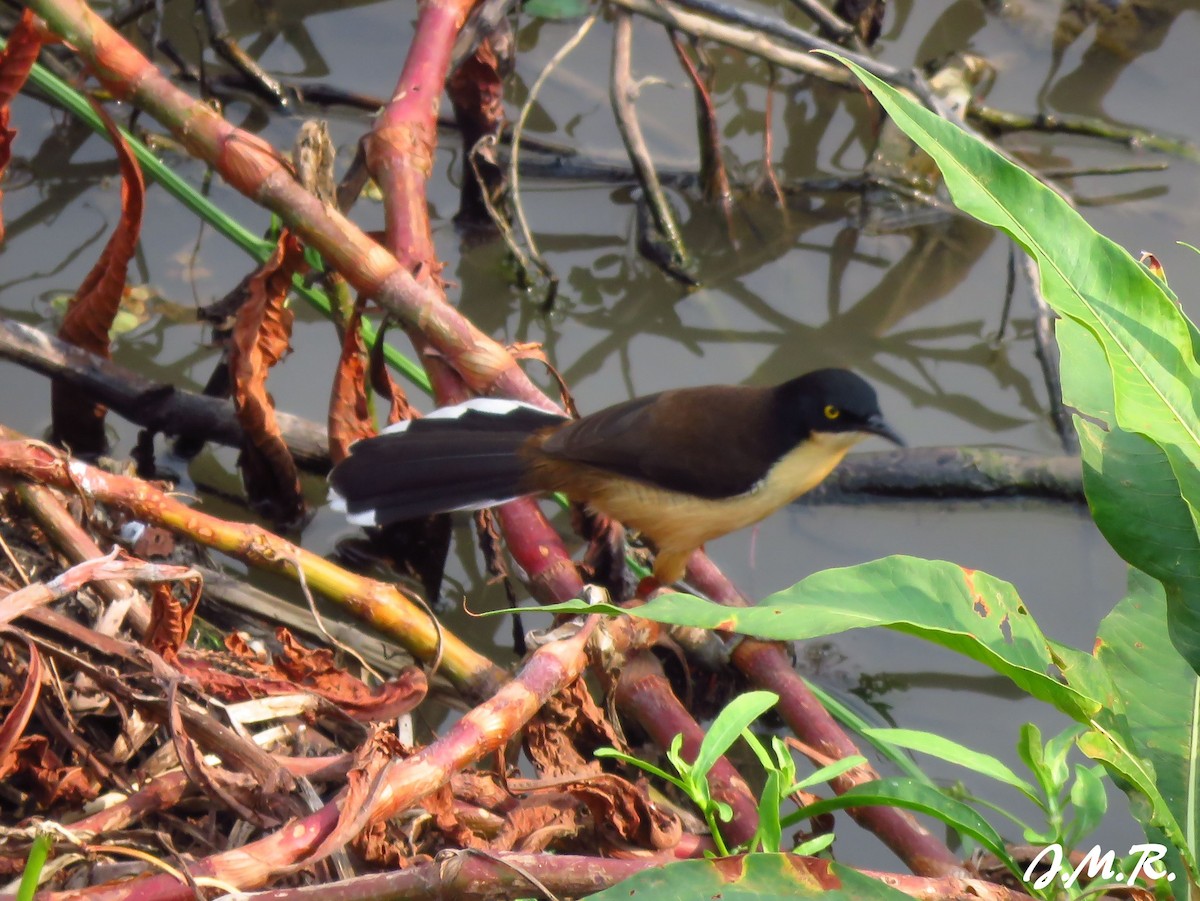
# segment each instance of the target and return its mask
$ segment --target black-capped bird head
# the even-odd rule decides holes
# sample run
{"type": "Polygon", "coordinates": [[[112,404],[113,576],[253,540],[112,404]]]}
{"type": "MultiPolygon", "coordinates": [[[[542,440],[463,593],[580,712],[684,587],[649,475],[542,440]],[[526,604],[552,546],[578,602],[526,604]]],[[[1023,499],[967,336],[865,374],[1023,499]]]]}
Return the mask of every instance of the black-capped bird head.
{"type": "Polygon", "coordinates": [[[903,447],[904,442],[885,420],[879,407],[876,392],[869,383],[855,373],[842,369],[823,369],[808,373],[783,384],[778,389],[779,416],[792,442],[799,443],[812,436],[831,435],[844,437],[849,440],[875,435],[903,447]]]}

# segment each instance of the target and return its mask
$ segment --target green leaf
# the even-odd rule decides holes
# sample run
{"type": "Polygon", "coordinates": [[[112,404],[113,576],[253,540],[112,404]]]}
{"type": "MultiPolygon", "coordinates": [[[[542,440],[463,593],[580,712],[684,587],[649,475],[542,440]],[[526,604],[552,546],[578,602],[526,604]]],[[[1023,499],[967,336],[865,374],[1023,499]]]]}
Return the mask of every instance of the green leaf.
{"type": "Polygon", "coordinates": [[[593,751],[596,757],[617,759],[671,783],[681,790],[685,788],[683,781],[651,763],[609,747],[602,747],[593,751]]]}
{"type": "Polygon", "coordinates": [[[861,755],[851,755],[851,756],[837,760],[818,769],[808,776],[789,787],[785,794],[789,795],[814,785],[829,781],[856,767],[861,766],[867,763],[866,758],[861,755]]]}
{"type": "Polygon", "coordinates": [[[867,731],[868,737],[889,742],[910,750],[924,753],[967,768],[1017,789],[1032,799],[1036,799],[1037,788],[1020,777],[996,757],[977,751],[933,733],[899,728],[873,728],[867,731]]]}
{"type": "Polygon", "coordinates": [[[858,785],[838,796],[808,806],[784,819],[783,826],[787,828],[804,819],[837,810],[867,806],[889,806],[905,808],[935,817],[965,835],[977,841],[991,852],[1015,874],[1022,875],[1019,865],[1007,852],[1004,840],[985,819],[969,806],[948,796],[941,791],[917,780],[902,778],[878,780],[858,785]]]}
{"type": "MultiPolygon", "coordinates": [[[[1195,862],[1200,823],[1200,680],[1170,641],[1167,626],[1167,603],[1163,587],[1148,575],[1131,570],[1128,594],[1100,624],[1094,655],[1109,671],[1121,701],[1119,713],[1108,713],[1097,718],[1113,733],[1121,733],[1131,752],[1149,763],[1154,775],[1154,785],[1195,862]]],[[[1150,822],[1169,831],[1175,831],[1157,815],[1150,822]]]]}
{"type": "Polygon", "coordinates": [[[40,833],[33,840],[16,894],[16,901],[33,901],[53,842],[53,837],[46,833],[40,833]]]}
{"type": "MultiPolygon", "coordinates": [[[[1102,703],[1050,674],[1060,660],[1059,647],[1044,636],[1011,585],[986,574],[945,562],[894,556],[853,567],[822,571],[750,607],[732,608],[683,594],[660,595],[634,611],[608,608],[662,622],[738,632],[775,640],[802,640],[870,626],[885,626],[929,640],[974,659],[1006,676],[1028,693],[1052,704],[1075,719],[1086,721],[1102,703]]],[[[604,605],[581,606],[573,602],[543,609],[562,611],[608,612],[604,605]]]]}
{"type": "Polygon", "coordinates": [[[836,863],[822,863],[810,868],[798,858],[788,854],[749,854],[712,860],[688,860],[646,870],[604,891],[588,896],[589,901],[697,901],[701,899],[719,898],[723,901],[764,901],[768,899],[819,898],[823,901],[907,901],[908,896],[882,883],[836,863]]]}
{"type": "MultiPolygon", "coordinates": [[[[1139,436],[1158,447],[1176,482],[1167,489],[1183,498],[1194,532],[1200,530],[1200,414],[1193,399],[1193,387],[1200,384],[1200,365],[1196,358],[1197,329],[1182,312],[1173,293],[1122,248],[1096,232],[1060,196],[983,143],[851,63],[847,62],[899,126],[938,163],[955,203],[967,213],[1006,232],[1038,262],[1042,294],[1057,313],[1084,328],[1099,346],[1108,365],[1100,368],[1094,348],[1085,355],[1087,373],[1064,381],[1064,402],[1109,427],[1139,436]],[[1110,382],[1113,404],[1108,409],[1106,388],[1079,388],[1096,371],[1110,382]]],[[[1200,669],[1200,612],[1188,561],[1183,573],[1160,576],[1167,585],[1172,638],[1194,670],[1200,669]]],[[[1162,487],[1158,474],[1131,471],[1132,482],[1113,483],[1109,497],[1120,503],[1122,486],[1132,489],[1120,507],[1128,515],[1145,515],[1137,506],[1139,498],[1162,487]]],[[[1133,564],[1148,571],[1163,560],[1160,547],[1128,543],[1117,550],[1133,564]]],[[[1077,361],[1068,355],[1084,345],[1077,333],[1064,348],[1061,371],[1072,373],[1077,361]]],[[[1107,470],[1100,466],[1091,483],[1110,478],[1107,470]]]]}
{"type": "Polygon", "coordinates": [[[1105,786],[1102,776],[1103,770],[1099,767],[1090,768],[1075,764],[1075,780],[1071,788],[1070,798],[1075,814],[1068,836],[1068,845],[1074,847],[1101,823],[1108,806],[1105,786]]]}
{"type": "Polygon", "coordinates": [[[573,19],[583,16],[588,10],[588,0],[527,0],[523,7],[523,11],[532,17],[552,20],[573,19]]]}
{"type": "Polygon", "coordinates": [[[836,837],[834,833],[823,833],[807,840],[794,848],[791,853],[808,856],[812,856],[818,854],[833,844],[836,837]]]}
{"type": "Polygon", "coordinates": [[[785,796],[782,791],[783,787],[783,775],[778,769],[768,772],[757,808],[759,822],[755,834],[750,843],[750,849],[777,853],[782,847],[782,830],[780,822],[780,808],[785,796]]]}
{"type": "Polygon", "coordinates": [[[708,727],[691,768],[700,778],[706,776],[716,762],[732,745],[744,730],[779,701],[779,696],[770,691],[751,691],[737,697],[727,705],[708,727]]]}

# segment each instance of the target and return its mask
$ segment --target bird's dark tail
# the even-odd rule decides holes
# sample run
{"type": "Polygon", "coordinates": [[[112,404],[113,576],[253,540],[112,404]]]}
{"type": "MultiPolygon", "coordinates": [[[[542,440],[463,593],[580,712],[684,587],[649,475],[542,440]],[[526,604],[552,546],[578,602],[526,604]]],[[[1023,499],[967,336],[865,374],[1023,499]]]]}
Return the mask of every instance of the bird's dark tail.
{"type": "Polygon", "coordinates": [[[529,493],[521,485],[526,465],[519,453],[522,445],[538,430],[567,421],[564,417],[515,401],[481,398],[439,409],[422,418],[396,424],[375,437],[355,442],[348,457],[336,466],[330,475],[332,505],[356,525],[377,526],[440,512],[482,509],[529,493]]]}

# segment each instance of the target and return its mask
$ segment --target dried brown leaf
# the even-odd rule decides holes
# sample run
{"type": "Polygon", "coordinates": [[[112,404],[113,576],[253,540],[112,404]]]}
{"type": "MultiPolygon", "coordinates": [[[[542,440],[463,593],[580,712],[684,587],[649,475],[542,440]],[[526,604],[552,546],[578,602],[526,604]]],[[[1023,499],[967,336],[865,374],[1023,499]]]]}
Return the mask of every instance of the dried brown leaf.
{"type": "Polygon", "coordinates": [[[100,787],[82,767],[66,766],[50,746],[49,741],[43,734],[25,735],[18,741],[11,755],[11,766],[0,765],[0,778],[7,782],[10,778],[15,785],[29,791],[45,809],[60,804],[74,808],[98,796],[100,787]]]}
{"type": "MultiPolygon", "coordinates": [[[[138,244],[144,208],[145,185],[140,167],[117,127],[105,109],[93,101],[92,106],[108,131],[117,155],[121,176],[122,211],[120,219],[101,255],[80,286],[63,320],[58,334],[61,339],[106,358],[110,357],[109,334],[126,288],[127,269],[138,244]]],[[[104,424],[105,407],[94,402],[76,388],[56,379],[52,384],[52,419],[55,438],[78,452],[99,452],[105,448],[104,424]]]]}
{"type": "Polygon", "coordinates": [[[356,303],[346,325],[341,354],[333,380],[328,417],[328,429],[331,461],[336,464],[347,456],[351,444],[360,439],[374,435],[376,430],[371,417],[366,390],[366,349],[361,332],[363,300],[356,303]]]}
{"type": "Polygon", "coordinates": [[[288,352],[294,313],[286,304],[293,275],[304,267],[303,249],[298,239],[284,231],[271,258],[254,273],[247,285],[248,297],[239,309],[229,347],[229,365],[235,411],[247,438],[239,462],[250,498],[277,522],[296,523],[302,519],[306,511],[297,468],[280,430],[275,414],[274,403],[266,388],[269,370],[288,352]]]}
{"type": "Polygon", "coordinates": [[[581,775],[589,772],[600,773],[600,766],[591,754],[597,747],[606,746],[622,748],[623,744],[600,708],[595,702],[582,679],[577,679],[573,684],[556,695],[530,720],[525,731],[525,748],[531,760],[544,776],[581,775]]]}
{"type": "Polygon", "coordinates": [[[153,593],[150,622],[143,643],[160,655],[169,663],[174,663],[177,659],[179,650],[184,646],[191,628],[197,605],[194,600],[186,605],[182,604],[176,596],[171,585],[164,583],[155,586],[153,593]]]}
{"type": "MultiPolygon", "coordinates": [[[[25,82],[42,46],[42,41],[35,26],[35,17],[31,10],[25,9],[20,20],[7,37],[7,45],[0,54],[0,184],[11,158],[11,147],[18,130],[9,128],[11,99],[18,94],[25,82]]],[[[0,243],[4,240],[5,235],[3,218],[0,214],[0,243]]],[[[0,202],[4,192],[0,191],[0,202]]]]}
{"type": "Polygon", "coordinates": [[[231,703],[267,696],[291,694],[306,691],[327,700],[343,713],[364,724],[392,719],[415,708],[426,695],[428,686],[424,672],[416,667],[408,667],[383,685],[372,688],[334,664],[332,653],[326,649],[306,649],[287,630],[281,628],[276,634],[284,649],[272,663],[263,663],[236,634],[226,638],[226,648],[238,659],[235,667],[216,653],[190,650],[175,661],[181,671],[204,687],[205,691],[231,703]],[[254,675],[243,675],[247,669],[254,675]]]}
{"type": "Polygon", "coordinates": [[[0,725],[0,781],[4,780],[4,774],[8,771],[10,758],[18,741],[23,735],[36,706],[39,697],[42,678],[42,666],[41,657],[36,648],[31,642],[26,641],[28,656],[25,681],[21,691],[0,725]]]}

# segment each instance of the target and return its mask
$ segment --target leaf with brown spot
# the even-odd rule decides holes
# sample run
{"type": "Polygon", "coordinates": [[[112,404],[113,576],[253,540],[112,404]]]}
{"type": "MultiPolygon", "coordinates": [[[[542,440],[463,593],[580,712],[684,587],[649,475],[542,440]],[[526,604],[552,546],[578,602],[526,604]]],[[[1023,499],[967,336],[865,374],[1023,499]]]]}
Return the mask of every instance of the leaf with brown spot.
{"type": "MultiPolygon", "coordinates": [[[[20,20],[8,36],[6,46],[0,53],[0,184],[11,158],[11,148],[18,130],[9,128],[11,101],[20,91],[26,81],[43,43],[35,25],[35,17],[31,10],[25,9],[20,20]]],[[[5,234],[3,218],[0,214],[0,243],[4,240],[5,234]]],[[[0,202],[4,192],[0,191],[0,202]]]]}
{"type": "MultiPolygon", "coordinates": [[[[110,355],[109,334],[126,288],[127,268],[137,248],[143,216],[145,188],[141,169],[116,125],[103,107],[93,101],[92,105],[111,137],[120,167],[122,208],[120,219],[99,259],[83,281],[60,326],[59,338],[108,359],[110,355]]],[[[94,402],[78,389],[60,380],[53,380],[52,385],[52,421],[54,438],[78,453],[99,453],[105,449],[104,418],[107,408],[94,402]]]]}
{"type": "Polygon", "coordinates": [[[294,313],[286,304],[293,275],[304,268],[303,248],[299,240],[285,230],[280,237],[272,257],[255,272],[247,286],[248,295],[238,312],[229,348],[229,363],[235,411],[247,437],[238,461],[251,503],[276,522],[295,525],[303,518],[307,509],[302,495],[298,470],[283,438],[275,414],[274,403],[266,388],[269,371],[288,351],[294,313]]]}
{"type": "Polygon", "coordinates": [[[768,640],[805,640],[873,626],[882,626],[926,639],[978,661],[1012,680],[1017,686],[1075,718],[1087,720],[1107,701],[1087,679],[1071,679],[1067,685],[1047,673],[1052,666],[1086,672],[1090,657],[1052,642],[1040,629],[1012,585],[982,572],[968,572],[952,563],[894,556],[859,565],[817,573],[746,608],[732,608],[686,594],[660,594],[635,610],[571,603],[546,606],[545,610],[556,612],[622,612],[669,624],[750,634],[768,640]]]}

